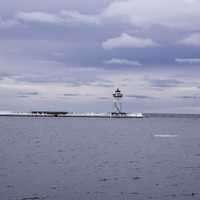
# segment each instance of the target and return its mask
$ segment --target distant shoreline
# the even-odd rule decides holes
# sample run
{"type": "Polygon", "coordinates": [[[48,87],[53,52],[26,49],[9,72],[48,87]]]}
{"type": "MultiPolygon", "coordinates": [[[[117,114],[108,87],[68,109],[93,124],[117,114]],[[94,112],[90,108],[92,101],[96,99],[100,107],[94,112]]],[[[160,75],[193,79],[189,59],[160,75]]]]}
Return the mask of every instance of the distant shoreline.
{"type": "Polygon", "coordinates": [[[200,114],[195,114],[189,113],[191,114],[185,113],[143,113],[144,117],[146,118],[150,118],[154,117],[154,118],[158,117],[161,118],[159,117],[166,118],[200,118],[200,114]]]}

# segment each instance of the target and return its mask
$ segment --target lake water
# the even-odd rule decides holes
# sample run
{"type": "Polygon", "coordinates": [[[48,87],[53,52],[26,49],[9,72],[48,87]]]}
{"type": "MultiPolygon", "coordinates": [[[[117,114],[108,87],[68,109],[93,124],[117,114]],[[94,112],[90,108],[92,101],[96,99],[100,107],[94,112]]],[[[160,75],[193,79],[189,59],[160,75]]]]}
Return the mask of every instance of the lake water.
{"type": "Polygon", "coordinates": [[[127,200],[131,199],[138,200],[144,200],[148,199],[157,200],[188,200],[192,199],[196,200],[200,200],[200,118],[158,118],[131,119],[97,119],[75,118],[24,118],[0,117],[0,200],[127,200]]]}

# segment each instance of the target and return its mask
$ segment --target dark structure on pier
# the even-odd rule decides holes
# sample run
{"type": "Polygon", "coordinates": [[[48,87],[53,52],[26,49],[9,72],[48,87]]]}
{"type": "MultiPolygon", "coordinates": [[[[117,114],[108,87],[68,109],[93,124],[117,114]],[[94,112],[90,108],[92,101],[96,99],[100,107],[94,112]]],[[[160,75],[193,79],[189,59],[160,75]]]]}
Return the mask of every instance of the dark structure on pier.
{"type": "Polygon", "coordinates": [[[57,111],[59,112],[54,111],[50,112],[52,111],[32,111],[32,114],[35,115],[40,115],[49,116],[58,117],[63,116],[67,114],[69,113],[67,112],[61,112],[57,111]]]}

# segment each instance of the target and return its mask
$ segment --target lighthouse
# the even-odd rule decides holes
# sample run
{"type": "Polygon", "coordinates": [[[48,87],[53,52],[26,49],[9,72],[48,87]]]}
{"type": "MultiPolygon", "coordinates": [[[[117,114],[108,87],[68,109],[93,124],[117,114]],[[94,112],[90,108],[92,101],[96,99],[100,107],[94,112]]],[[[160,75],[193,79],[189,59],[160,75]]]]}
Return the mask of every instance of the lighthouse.
{"type": "Polygon", "coordinates": [[[112,97],[113,95],[113,101],[114,113],[112,114],[118,114],[116,115],[121,114],[123,113],[122,110],[122,99],[123,95],[119,89],[117,87],[117,90],[113,93],[112,97]]]}

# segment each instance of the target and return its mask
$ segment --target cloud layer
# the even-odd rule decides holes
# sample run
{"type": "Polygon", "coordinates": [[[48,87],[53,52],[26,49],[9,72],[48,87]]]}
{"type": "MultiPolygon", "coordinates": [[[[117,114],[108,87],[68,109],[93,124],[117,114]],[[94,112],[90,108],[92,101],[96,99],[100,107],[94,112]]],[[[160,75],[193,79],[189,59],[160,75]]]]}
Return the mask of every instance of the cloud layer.
{"type": "Polygon", "coordinates": [[[147,2],[144,0],[126,0],[124,1],[120,0],[115,1],[111,1],[101,10],[95,14],[84,14],[74,9],[61,11],[53,15],[49,13],[43,13],[35,11],[31,13],[23,13],[19,14],[19,18],[30,20],[46,22],[60,22],[73,21],[87,23],[95,23],[93,24],[109,22],[124,23],[130,24],[136,26],[143,26],[148,27],[154,25],[160,25],[168,27],[178,28],[190,30],[197,30],[200,24],[198,19],[200,16],[200,2],[197,0],[170,0],[165,2],[158,0],[152,0],[151,2],[147,2]]]}
{"type": "Polygon", "coordinates": [[[69,109],[75,110],[108,111],[111,107],[111,94],[117,86],[127,95],[125,99],[127,110],[140,111],[153,111],[162,110],[167,111],[174,110],[192,112],[198,112],[197,104],[192,103],[193,98],[176,98],[178,97],[200,97],[199,67],[200,61],[199,57],[200,43],[200,0],[171,0],[167,1],[155,0],[150,1],[142,0],[87,0],[83,1],[79,0],[61,0],[55,1],[45,0],[41,1],[37,0],[24,1],[16,0],[8,0],[1,3],[0,11],[0,91],[2,95],[0,102],[0,109],[17,109],[21,110],[40,109],[45,110],[50,108],[58,110],[69,109]]]}

